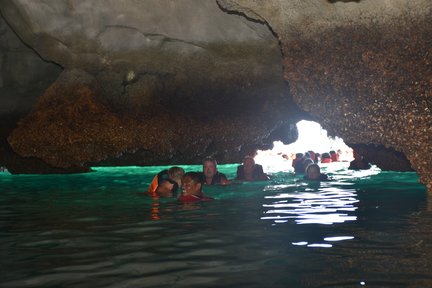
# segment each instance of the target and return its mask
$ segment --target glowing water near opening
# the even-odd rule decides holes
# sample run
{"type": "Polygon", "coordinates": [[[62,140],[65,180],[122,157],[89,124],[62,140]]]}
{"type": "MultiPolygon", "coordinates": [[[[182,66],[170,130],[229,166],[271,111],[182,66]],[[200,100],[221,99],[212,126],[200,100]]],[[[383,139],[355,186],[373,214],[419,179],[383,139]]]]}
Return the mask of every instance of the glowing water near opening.
{"type": "Polygon", "coordinates": [[[292,171],[291,163],[294,158],[296,153],[304,153],[308,151],[313,151],[321,154],[332,150],[336,151],[340,151],[340,161],[353,161],[352,149],[346,145],[342,139],[338,137],[333,138],[328,136],[327,131],[322,128],[319,123],[303,120],[297,123],[298,135],[297,141],[291,144],[286,145],[279,141],[274,141],[274,149],[265,151],[259,150],[255,159],[257,163],[259,163],[265,167],[267,171],[277,172],[278,171],[292,171]]]}
{"type": "MultiPolygon", "coordinates": [[[[182,205],[170,199],[156,202],[140,193],[146,188],[155,173],[166,167],[130,167],[96,168],[94,173],[71,175],[11,175],[0,172],[0,287],[360,287],[431,287],[432,215],[424,186],[419,184],[415,173],[398,173],[373,170],[359,172],[347,171],[343,166],[328,166],[323,168],[335,180],[324,183],[308,183],[287,172],[275,172],[271,181],[239,184],[223,187],[205,187],[206,194],[215,198],[213,202],[182,205]]],[[[220,170],[233,179],[237,165],[221,165],[220,170]]],[[[201,166],[184,166],[187,171],[199,170],[201,166]]]]}

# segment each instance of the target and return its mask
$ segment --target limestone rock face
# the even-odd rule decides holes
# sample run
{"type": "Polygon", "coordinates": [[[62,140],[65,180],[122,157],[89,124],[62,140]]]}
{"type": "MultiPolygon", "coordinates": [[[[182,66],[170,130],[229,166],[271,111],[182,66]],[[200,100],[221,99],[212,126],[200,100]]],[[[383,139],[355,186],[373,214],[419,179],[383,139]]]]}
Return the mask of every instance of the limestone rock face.
{"type": "Polygon", "coordinates": [[[101,88],[98,83],[91,75],[79,70],[69,70],[62,73],[58,80],[52,85],[38,101],[33,110],[27,117],[20,122],[18,127],[9,138],[10,145],[24,156],[30,157],[36,155],[52,166],[57,167],[77,167],[84,166],[88,162],[99,162],[110,156],[120,157],[123,152],[132,153],[139,149],[148,151],[143,160],[135,159],[135,165],[142,161],[149,161],[153,163],[193,163],[194,157],[202,159],[207,155],[218,152],[217,157],[224,160],[233,151],[239,152],[244,140],[251,144],[253,140],[269,135],[269,127],[264,122],[255,122],[254,115],[219,119],[209,119],[198,121],[181,114],[171,114],[171,111],[161,109],[156,113],[143,114],[140,119],[112,111],[98,99],[101,88]],[[226,147],[232,147],[232,151],[228,151],[226,147]],[[217,150],[213,151],[214,146],[217,150]]]}
{"type": "Polygon", "coordinates": [[[57,169],[85,170],[90,165],[199,163],[204,156],[213,155],[221,162],[238,162],[246,151],[279,140],[289,143],[296,139],[295,123],[302,119],[317,120],[332,135],[342,137],[350,146],[359,148],[381,167],[405,171],[414,168],[428,188],[432,189],[431,113],[432,55],[431,25],[432,3],[428,0],[354,1],[302,0],[271,0],[263,1],[241,0],[141,0],[43,0],[39,1],[3,0],[0,4],[0,12],[6,22],[0,22],[0,46],[9,48],[1,55],[10,55],[12,45],[18,38],[28,47],[20,46],[35,61],[24,61],[25,57],[2,56],[2,67],[13,67],[14,63],[31,63],[28,75],[9,68],[2,68],[0,84],[28,82],[25,94],[16,93],[18,86],[0,95],[1,107],[16,107],[0,110],[0,120],[11,110],[17,111],[22,121],[7,128],[8,142],[1,142],[23,157],[35,158],[57,169]],[[41,79],[53,84],[38,98],[42,90],[29,92],[41,79]],[[372,156],[381,151],[389,160],[372,156]]]}
{"type": "Polygon", "coordinates": [[[52,166],[64,168],[85,167],[91,164],[138,164],[143,165],[185,163],[200,163],[204,156],[213,155],[221,162],[238,162],[249,147],[271,144],[273,140],[295,141],[296,130],[295,123],[306,116],[293,103],[283,76],[280,48],[277,40],[267,26],[222,11],[215,1],[189,0],[181,1],[159,0],[135,1],[78,1],[53,0],[40,2],[22,1],[1,1],[0,8],[3,16],[25,43],[33,48],[45,59],[56,63],[64,68],[64,72],[38,100],[31,111],[7,139],[14,151],[25,157],[37,157],[52,166]]]}
{"type": "Polygon", "coordinates": [[[345,1],[305,0],[291,1],[275,0],[265,1],[233,0],[219,0],[220,5],[230,11],[234,11],[268,24],[279,38],[283,52],[284,76],[289,83],[294,100],[300,107],[314,116],[330,134],[342,137],[346,143],[354,146],[361,143],[374,144],[393,148],[406,156],[430,191],[432,187],[432,88],[432,2],[427,0],[410,1],[406,0],[384,1],[363,0],[359,1],[345,1]]]}
{"type": "Polygon", "coordinates": [[[24,45],[18,37],[12,30],[0,14],[0,115],[10,115],[25,114],[29,112],[36,100],[44,91],[57,77],[62,70],[60,66],[46,61],[42,59],[29,47],[24,45]]]}

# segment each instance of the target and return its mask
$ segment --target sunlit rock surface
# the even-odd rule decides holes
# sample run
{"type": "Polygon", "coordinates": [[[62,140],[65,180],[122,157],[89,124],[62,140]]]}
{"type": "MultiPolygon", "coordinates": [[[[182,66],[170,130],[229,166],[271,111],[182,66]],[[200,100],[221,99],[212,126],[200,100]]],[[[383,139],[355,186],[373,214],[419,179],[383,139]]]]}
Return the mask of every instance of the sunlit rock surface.
{"type": "Polygon", "coordinates": [[[279,39],[283,50],[284,76],[289,83],[294,100],[300,107],[314,116],[330,134],[342,137],[346,143],[353,145],[361,143],[381,145],[402,152],[421,176],[421,180],[431,191],[432,185],[432,88],[432,2],[428,0],[418,1],[399,0],[391,1],[376,1],[372,0],[352,1],[299,0],[295,1],[272,0],[266,1],[234,0],[218,0],[227,11],[234,11],[269,25],[279,39]]]}

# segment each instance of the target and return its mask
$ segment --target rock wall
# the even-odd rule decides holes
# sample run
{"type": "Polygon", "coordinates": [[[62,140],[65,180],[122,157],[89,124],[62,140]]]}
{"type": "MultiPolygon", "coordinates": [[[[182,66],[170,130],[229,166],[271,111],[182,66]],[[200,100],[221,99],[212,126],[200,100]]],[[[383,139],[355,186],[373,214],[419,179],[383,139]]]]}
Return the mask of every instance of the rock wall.
{"type": "Polygon", "coordinates": [[[43,94],[46,88],[55,81],[63,69],[58,65],[44,60],[32,49],[23,43],[6,22],[0,12],[0,166],[6,166],[11,173],[63,173],[72,171],[72,169],[61,169],[50,166],[40,159],[34,158],[25,159],[14,151],[12,149],[7,141],[7,138],[16,126],[18,120],[27,115],[35,103],[38,97],[43,94]]]}
{"type": "Polygon", "coordinates": [[[432,96],[431,92],[432,78],[432,1],[410,1],[406,0],[384,1],[363,0],[359,1],[343,1],[307,0],[291,1],[273,0],[264,2],[241,0],[220,0],[219,3],[228,11],[233,11],[268,24],[278,37],[283,51],[284,77],[288,82],[295,101],[300,107],[314,116],[331,135],[337,135],[350,145],[354,146],[362,143],[391,148],[404,154],[430,190],[432,189],[432,96]]]}
{"type": "MultiPolygon", "coordinates": [[[[21,0],[2,0],[0,4],[1,14],[20,39],[43,59],[58,65],[49,64],[46,71],[56,66],[55,73],[28,73],[16,83],[50,81],[64,68],[63,72],[42,95],[30,94],[31,101],[19,101],[18,94],[10,96],[1,95],[0,102],[15,101],[23,111],[32,107],[32,111],[20,120],[16,129],[7,128],[8,143],[19,156],[35,159],[58,169],[85,171],[90,165],[199,163],[203,156],[213,155],[221,162],[238,162],[246,151],[279,140],[289,143],[295,140],[296,130],[294,124],[301,119],[317,120],[332,135],[342,137],[348,144],[375,158],[370,160],[387,169],[408,170],[414,168],[428,188],[432,190],[431,111],[432,58],[431,27],[431,2],[427,0],[356,1],[296,0],[291,1],[209,0],[84,1],[72,0],[42,0],[37,2],[21,0]],[[388,161],[373,156],[377,152],[388,157],[388,161]]],[[[8,82],[4,67],[12,67],[18,58],[6,65],[3,56],[1,86],[8,82]]],[[[11,35],[0,38],[2,47],[8,45],[11,35]]]]}
{"type": "Polygon", "coordinates": [[[62,70],[60,66],[43,60],[34,50],[24,44],[12,30],[0,14],[0,111],[0,115],[24,115],[29,112],[36,100],[44,91],[55,80],[62,70]]]}
{"type": "Polygon", "coordinates": [[[213,155],[221,162],[235,162],[240,160],[245,150],[252,146],[259,147],[280,139],[288,143],[295,140],[295,122],[308,116],[294,105],[283,77],[281,54],[277,40],[267,26],[222,11],[215,1],[187,0],[181,2],[165,0],[131,1],[55,1],[36,2],[20,1],[1,1],[0,8],[3,16],[26,44],[32,47],[45,59],[49,59],[64,67],[64,72],[38,100],[31,113],[24,118],[8,139],[14,151],[25,157],[37,157],[52,166],[61,168],[86,167],[91,164],[137,164],[146,165],[180,163],[200,163],[204,156],[213,155]]]}

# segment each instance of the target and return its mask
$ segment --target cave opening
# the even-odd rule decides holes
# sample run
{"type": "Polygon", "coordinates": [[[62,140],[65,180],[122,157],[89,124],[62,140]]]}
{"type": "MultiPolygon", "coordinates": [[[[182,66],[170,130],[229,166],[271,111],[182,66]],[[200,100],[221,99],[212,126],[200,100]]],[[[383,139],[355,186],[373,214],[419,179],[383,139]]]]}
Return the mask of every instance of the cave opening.
{"type": "Polygon", "coordinates": [[[328,153],[333,150],[338,154],[340,162],[348,162],[353,160],[352,148],[346,145],[342,138],[329,136],[326,130],[318,123],[313,121],[302,120],[296,123],[298,133],[298,137],[295,143],[285,144],[280,141],[273,141],[273,148],[268,150],[258,150],[255,158],[257,163],[264,165],[269,171],[288,171],[292,170],[292,161],[295,157],[296,153],[305,153],[309,151],[312,151],[321,155],[324,153],[328,153]]]}

